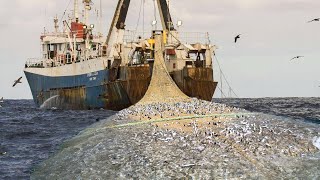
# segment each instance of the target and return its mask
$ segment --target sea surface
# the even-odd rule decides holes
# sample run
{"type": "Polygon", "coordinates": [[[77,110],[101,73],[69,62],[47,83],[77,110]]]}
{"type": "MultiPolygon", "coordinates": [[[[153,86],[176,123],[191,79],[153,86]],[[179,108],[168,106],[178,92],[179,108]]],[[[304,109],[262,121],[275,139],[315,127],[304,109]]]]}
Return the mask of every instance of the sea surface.
{"type": "Polygon", "coordinates": [[[239,107],[253,112],[260,112],[274,115],[287,117],[291,118],[295,120],[299,120],[312,123],[320,124],[320,97],[308,98],[304,98],[298,97],[296,98],[254,98],[232,99],[233,98],[227,99],[215,99],[212,101],[219,103],[227,104],[227,105],[239,107]]]}
{"type": "MultiPolygon", "coordinates": [[[[4,107],[0,107],[0,179],[29,179],[31,173],[36,165],[53,155],[60,147],[61,144],[66,140],[77,135],[80,131],[102,119],[108,118],[117,112],[104,110],[78,111],[50,110],[41,110],[35,107],[32,100],[8,100],[0,104],[4,107]]],[[[243,108],[250,111],[259,112],[285,117],[293,122],[300,122],[309,123],[320,126],[320,98],[264,98],[260,99],[214,99],[215,102],[224,103],[228,105],[243,108]]]]}
{"type": "Polygon", "coordinates": [[[117,112],[102,110],[79,111],[47,110],[41,110],[36,108],[32,100],[8,100],[3,103],[1,103],[2,107],[0,107],[0,179],[29,179],[34,166],[46,159],[56,151],[59,149],[59,145],[66,140],[78,134],[82,130],[94,123],[100,120],[113,115],[117,112]]]}

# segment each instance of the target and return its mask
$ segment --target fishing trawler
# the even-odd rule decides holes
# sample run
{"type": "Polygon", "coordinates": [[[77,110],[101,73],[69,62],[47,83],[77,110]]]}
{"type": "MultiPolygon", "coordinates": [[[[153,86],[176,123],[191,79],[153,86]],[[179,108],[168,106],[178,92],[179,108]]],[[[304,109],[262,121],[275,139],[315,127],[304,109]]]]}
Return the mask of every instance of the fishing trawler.
{"type": "MultiPolygon", "coordinates": [[[[92,109],[101,108],[115,110],[120,110],[136,103],[143,97],[147,90],[151,80],[154,58],[154,35],[162,32],[165,46],[163,54],[166,66],[170,75],[179,88],[188,96],[211,101],[217,85],[213,77],[213,62],[212,57],[216,46],[211,45],[207,33],[195,34],[198,38],[195,42],[191,42],[190,33],[182,33],[178,31],[172,21],[166,0],[156,0],[160,15],[162,29],[150,32],[147,37],[125,29],[125,24],[130,2],[130,0],[119,0],[107,37],[96,31],[95,25],[89,23],[89,15],[93,5],[92,0],[82,0],[83,11],[79,10],[80,5],[78,0],[74,0],[73,16],[62,22],[63,26],[61,31],[58,18],[54,18],[55,31],[51,33],[45,31],[40,37],[41,43],[42,57],[38,59],[30,59],[26,62],[24,71],[32,93],[35,104],[46,108],[54,107],[64,109],[92,109]],[[202,36],[205,42],[198,39],[202,36]],[[83,13],[80,19],[79,12],[83,13]]],[[[101,20],[101,14],[96,17],[101,20]]]]}

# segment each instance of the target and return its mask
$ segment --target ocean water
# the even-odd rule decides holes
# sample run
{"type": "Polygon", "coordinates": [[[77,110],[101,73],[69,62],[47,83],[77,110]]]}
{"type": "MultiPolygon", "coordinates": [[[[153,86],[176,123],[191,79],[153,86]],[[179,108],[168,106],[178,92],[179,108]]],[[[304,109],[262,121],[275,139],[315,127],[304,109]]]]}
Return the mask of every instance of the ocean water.
{"type": "Polygon", "coordinates": [[[60,144],[64,141],[78,134],[79,132],[95,122],[115,114],[113,111],[101,110],[79,111],[46,110],[41,110],[36,108],[32,100],[8,100],[1,104],[4,107],[0,107],[0,179],[29,179],[29,178],[34,166],[46,159],[56,151],[58,150],[60,144]]]}
{"type": "Polygon", "coordinates": [[[307,122],[320,124],[320,97],[309,98],[305,98],[297,97],[295,98],[254,98],[232,99],[214,99],[213,102],[221,103],[246,109],[246,110],[254,112],[260,112],[274,115],[287,117],[291,118],[295,120],[299,120],[307,122]]]}
{"type": "MultiPolygon", "coordinates": [[[[31,100],[8,100],[3,103],[0,109],[0,179],[29,179],[30,174],[35,166],[55,153],[64,141],[76,135],[82,130],[103,118],[107,118],[116,113],[116,112],[104,110],[80,111],[74,111],[52,110],[45,111],[36,108],[31,100]]],[[[297,121],[301,122],[310,123],[320,126],[320,98],[265,98],[263,99],[214,99],[215,102],[224,103],[233,106],[241,107],[250,111],[261,112],[286,117],[294,123],[297,121]]]]}

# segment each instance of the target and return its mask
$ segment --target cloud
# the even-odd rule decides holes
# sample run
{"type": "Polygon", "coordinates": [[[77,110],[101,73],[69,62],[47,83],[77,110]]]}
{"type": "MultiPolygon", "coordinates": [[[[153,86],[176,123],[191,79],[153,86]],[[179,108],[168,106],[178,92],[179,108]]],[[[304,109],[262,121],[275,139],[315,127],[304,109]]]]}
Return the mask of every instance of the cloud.
{"type": "Polygon", "coordinates": [[[268,0],[270,1],[262,0],[236,0],[234,1],[228,1],[226,2],[233,3],[237,6],[237,7],[245,9],[255,8],[259,8],[263,7],[267,5],[272,1],[268,0]]]}

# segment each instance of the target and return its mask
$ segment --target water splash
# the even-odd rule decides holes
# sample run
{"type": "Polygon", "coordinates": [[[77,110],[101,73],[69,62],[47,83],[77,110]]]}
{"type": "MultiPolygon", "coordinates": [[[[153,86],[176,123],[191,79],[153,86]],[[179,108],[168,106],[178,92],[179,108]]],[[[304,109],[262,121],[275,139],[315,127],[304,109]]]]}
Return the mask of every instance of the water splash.
{"type": "Polygon", "coordinates": [[[50,106],[52,101],[56,99],[56,98],[60,96],[58,95],[54,95],[56,96],[53,96],[49,98],[45,101],[43,103],[40,107],[40,109],[48,109],[52,107],[50,106]]]}

